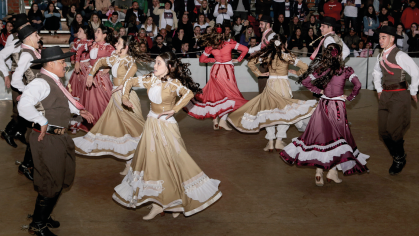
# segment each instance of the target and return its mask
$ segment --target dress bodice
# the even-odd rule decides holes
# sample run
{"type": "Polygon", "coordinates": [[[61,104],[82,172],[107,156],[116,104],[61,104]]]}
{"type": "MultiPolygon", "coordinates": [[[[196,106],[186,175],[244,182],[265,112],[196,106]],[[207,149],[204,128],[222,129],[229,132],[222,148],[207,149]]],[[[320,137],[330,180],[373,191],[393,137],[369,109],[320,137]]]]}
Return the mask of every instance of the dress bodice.
{"type": "Polygon", "coordinates": [[[93,75],[102,67],[107,66],[111,67],[111,72],[113,76],[113,82],[115,86],[117,86],[122,85],[124,80],[131,77],[135,75],[137,68],[136,63],[133,57],[127,55],[123,57],[118,56],[115,52],[112,56],[108,57],[103,57],[97,60],[97,61],[94,65],[91,71],[92,76],[93,75]]]}
{"type": "Polygon", "coordinates": [[[230,42],[225,42],[221,45],[219,49],[214,49],[211,47],[207,47],[205,48],[205,52],[201,55],[200,60],[201,63],[211,63],[218,62],[223,63],[231,61],[232,59],[231,50],[235,49],[241,52],[241,54],[238,59],[238,61],[242,61],[244,57],[247,53],[249,49],[245,46],[240,44],[235,41],[228,41],[230,42]],[[208,58],[211,53],[215,57],[213,58],[208,58]]]}
{"type": "Polygon", "coordinates": [[[108,43],[99,43],[93,42],[89,49],[90,53],[90,65],[93,66],[96,62],[99,59],[103,57],[110,57],[115,50],[113,46],[108,43]]]}
{"type": "MultiPolygon", "coordinates": [[[[281,60],[277,55],[273,60],[271,65],[269,68],[269,75],[272,76],[287,76],[289,67],[290,64],[296,66],[300,69],[297,73],[298,76],[302,75],[308,68],[307,64],[296,58],[295,56],[288,53],[282,53],[282,56],[283,60],[281,60]]],[[[255,75],[259,77],[262,74],[256,65],[257,63],[268,62],[269,57],[263,61],[262,61],[257,58],[254,58],[248,62],[248,66],[252,71],[255,75]]]]}
{"type": "Polygon", "coordinates": [[[71,61],[79,62],[81,61],[85,61],[90,59],[89,53],[89,49],[91,46],[93,42],[93,40],[84,40],[78,39],[73,45],[70,51],[76,53],[75,55],[71,56],[71,61]]]}

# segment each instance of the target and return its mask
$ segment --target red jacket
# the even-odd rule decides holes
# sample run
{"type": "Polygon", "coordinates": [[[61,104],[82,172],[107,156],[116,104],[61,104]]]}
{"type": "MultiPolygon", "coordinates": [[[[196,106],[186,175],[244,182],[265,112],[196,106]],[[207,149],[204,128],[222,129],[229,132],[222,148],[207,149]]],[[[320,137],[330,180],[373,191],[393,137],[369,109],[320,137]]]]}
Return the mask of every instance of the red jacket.
{"type": "Polygon", "coordinates": [[[324,4],[323,8],[324,14],[324,16],[327,16],[335,18],[336,20],[337,21],[341,19],[340,14],[342,10],[342,4],[339,2],[335,0],[334,4],[333,2],[332,4],[330,1],[324,4]]]}
{"type": "Polygon", "coordinates": [[[406,29],[410,29],[412,23],[418,22],[419,16],[419,9],[417,8],[413,9],[410,7],[409,7],[404,10],[402,15],[401,17],[401,21],[406,29]]]}

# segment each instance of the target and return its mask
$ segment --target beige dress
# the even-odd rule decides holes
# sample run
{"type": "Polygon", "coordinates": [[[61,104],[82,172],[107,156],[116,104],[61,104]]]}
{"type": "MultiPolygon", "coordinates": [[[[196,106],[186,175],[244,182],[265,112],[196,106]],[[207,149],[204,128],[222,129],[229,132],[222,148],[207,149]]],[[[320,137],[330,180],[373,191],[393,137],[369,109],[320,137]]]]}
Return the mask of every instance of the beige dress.
{"type": "MultiPolygon", "coordinates": [[[[122,92],[117,90],[112,96],[104,112],[91,130],[84,136],[73,139],[76,146],[76,153],[79,154],[89,156],[112,155],[121,159],[128,160],[132,158],[141,136],[145,120],[142,115],[140,100],[135,92],[131,90],[130,101],[135,106],[131,109],[122,105],[122,92]]],[[[136,62],[131,56],[119,57],[116,53],[110,57],[102,58],[97,61],[91,71],[91,74],[95,74],[101,66],[107,66],[111,67],[113,77],[114,87],[121,85],[125,79],[134,76],[137,70],[136,62]]]]}
{"type": "Polygon", "coordinates": [[[177,112],[185,106],[194,96],[193,92],[184,86],[176,78],[163,82],[152,74],[147,76],[131,78],[124,83],[123,96],[128,98],[132,86],[146,88],[151,104],[151,109],[145,124],[143,134],[132,161],[130,170],[121,183],[115,187],[114,200],[125,207],[135,208],[143,204],[151,202],[161,205],[165,211],[181,212],[187,217],[203,210],[218,200],[222,195],[218,188],[220,181],[209,178],[199,167],[188,153],[180,133],[176,120],[172,117],[168,119],[164,116],[157,118],[161,112],[173,110],[177,112]],[[177,103],[176,96],[181,96],[177,103]]]}
{"type": "MultiPolygon", "coordinates": [[[[315,109],[316,105],[316,100],[302,100],[292,99],[292,92],[289,83],[288,76],[288,70],[290,63],[300,68],[296,75],[300,76],[309,68],[304,62],[287,53],[282,53],[284,61],[280,60],[278,56],[275,57],[269,69],[270,74],[264,91],[237,110],[230,114],[228,118],[229,122],[237,129],[242,132],[251,133],[259,132],[260,129],[276,125],[287,125],[294,124],[311,116],[315,109]]],[[[256,66],[256,62],[261,62],[256,58],[248,62],[248,66],[257,77],[262,74],[256,66]]],[[[296,127],[304,131],[303,123],[296,127]]],[[[277,138],[286,138],[282,136],[277,135],[277,138]]],[[[284,127],[286,132],[288,126],[284,127]]],[[[282,128],[278,128],[280,133],[282,128]]],[[[266,139],[275,139],[269,138],[266,139]]]]}

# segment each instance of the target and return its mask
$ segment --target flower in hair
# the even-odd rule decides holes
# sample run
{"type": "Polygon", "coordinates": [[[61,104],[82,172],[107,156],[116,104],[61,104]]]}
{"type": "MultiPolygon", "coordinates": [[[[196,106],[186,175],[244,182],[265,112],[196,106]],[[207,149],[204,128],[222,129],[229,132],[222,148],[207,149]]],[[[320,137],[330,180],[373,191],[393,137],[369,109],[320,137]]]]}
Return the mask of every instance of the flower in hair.
{"type": "Polygon", "coordinates": [[[221,27],[217,27],[216,30],[217,33],[222,33],[222,28],[221,27]]]}
{"type": "Polygon", "coordinates": [[[335,57],[338,55],[338,49],[334,48],[333,50],[332,48],[331,54],[334,58],[335,57]]]}
{"type": "Polygon", "coordinates": [[[279,40],[275,40],[275,42],[274,42],[277,47],[281,45],[281,42],[279,40]]]}

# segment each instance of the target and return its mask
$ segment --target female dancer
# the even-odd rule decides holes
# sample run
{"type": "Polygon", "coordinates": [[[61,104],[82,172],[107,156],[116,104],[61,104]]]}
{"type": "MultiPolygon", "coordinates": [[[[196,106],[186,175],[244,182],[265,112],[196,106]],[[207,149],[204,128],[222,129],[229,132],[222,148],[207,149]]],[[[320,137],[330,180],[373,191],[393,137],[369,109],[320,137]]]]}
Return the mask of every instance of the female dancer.
{"type": "MultiPolygon", "coordinates": [[[[125,175],[128,173],[130,161],[141,137],[145,120],[142,115],[140,100],[135,92],[131,90],[130,97],[130,102],[134,105],[130,108],[121,105],[122,92],[118,91],[112,94],[112,97],[103,114],[93,128],[83,137],[74,138],[74,142],[76,147],[76,153],[89,156],[111,155],[124,160],[128,160],[125,170],[120,174],[125,175]]],[[[115,47],[115,53],[109,57],[103,57],[97,61],[89,73],[94,76],[101,66],[108,66],[112,67],[112,71],[114,87],[119,86],[128,78],[133,77],[137,71],[136,61],[140,62],[151,62],[152,60],[145,54],[140,53],[140,49],[139,42],[132,38],[128,39],[127,36],[120,37],[115,47]]]]}
{"type": "Polygon", "coordinates": [[[266,127],[267,135],[264,137],[269,140],[267,146],[263,150],[272,152],[274,148],[273,140],[276,138],[275,149],[279,151],[285,147],[284,143],[282,139],[287,137],[286,133],[290,124],[294,124],[300,131],[304,131],[305,126],[302,120],[311,116],[315,109],[316,104],[316,100],[301,101],[303,100],[292,99],[292,94],[288,79],[288,72],[298,75],[302,75],[307,70],[308,66],[303,62],[299,60],[287,50],[286,38],[276,34],[270,41],[268,45],[254,55],[249,57],[249,61],[248,66],[256,76],[269,76],[266,86],[262,93],[231,114],[228,119],[231,124],[237,129],[242,132],[249,133],[259,132],[261,128],[266,127]],[[268,63],[269,68],[269,72],[262,74],[255,65],[260,62],[268,63]],[[299,67],[300,71],[288,70],[290,64],[299,67]],[[277,128],[277,132],[275,136],[275,125],[277,128]]]}
{"type": "Polygon", "coordinates": [[[234,67],[233,63],[242,61],[244,57],[248,52],[248,48],[234,41],[228,42],[220,25],[218,25],[212,34],[202,36],[203,46],[206,46],[205,51],[200,57],[200,63],[216,63],[211,67],[210,79],[203,89],[203,93],[195,95],[195,98],[183,109],[191,116],[198,119],[213,118],[213,130],[217,130],[221,127],[227,130],[232,130],[226,122],[228,113],[232,112],[239,108],[247,102],[243,97],[237,86],[236,79],[234,73],[234,67]],[[234,49],[241,51],[241,54],[238,59],[231,59],[231,51],[234,49]],[[214,58],[209,58],[210,54],[214,54],[214,58]],[[219,124],[218,122],[218,117],[221,117],[219,124]]]}
{"type": "Polygon", "coordinates": [[[194,92],[200,93],[199,84],[194,83],[190,75],[189,69],[170,51],[157,56],[154,68],[154,73],[140,77],[134,77],[124,81],[122,102],[129,107],[133,107],[132,103],[128,100],[130,91],[133,86],[146,88],[151,102],[151,109],[146,120],[143,133],[134,156],[129,172],[125,177],[121,184],[115,187],[114,200],[124,206],[133,208],[152,201],[152,208],[149,214],[142,219],[151,220],[158,214],[166,211],[177,212],[172,215],[176,218],[181,211],[187,217],[205,209],[219,199],[222,195],[218,188],[220,181],[211,179],[205,174],[188,154],[176,121],[173,116],[194,97],[194,92]],[[176,96],[180,96],[179,100],[176,104],[176,96]]]}
{"type": "Polygon", "coordinates": [[[338,183],[343,182],[338,177],[337,168],[341,169],[345,175],[367,171],[366,160],[370,157],[359,152],[348,125],[345,102],[346,100],[352,101],[359,92],[361,85],[356,74],[351,67],[343,67],[341,56],[342,48],[337,44],[333,43],[328,45],[321,58],[314,61],[310,66],[307,72],[302,75],[298,82],[301,83],[311,91],[317,94],[323,94],[316,109],[309,122],[306,131],[298,138],[294,138],[292,143],[285,147],[280,156],[287,162],[291,164],[295,163],[300,166],[317,166],[315,178],[315,182],[317,186],[323,186],[323,170],[329,170],[327,177],[328,183],[332,180],[338,183]],[[354,84],[354,88],[352,92],[349,96],[343,95],[346,79],[354,84]]]}
{"type": "MultiPolygon", "coordinates": [[[[87,89],[85,89],[80,99],[81,104],[94,115],[95,121],[91,124],[87,124],[85,121],[80,128],[88,132],[98,120],[106,108],[109,102],[110,98],[112,94],[112,86],[113,86],[108,73],[109,69],[102,69],[94,76],[94,78],[92,74],[88,74],[92,76],[87,77],[86,83],[87,89]]],[[[111,30],[102,25],[95,31],[95,41],[89,49],[90,53],[90,66],[93,67],[97,60],[103,57],[109,57],[115,50],[111,43],[113,42],[113,36],[111,30]]]]}

